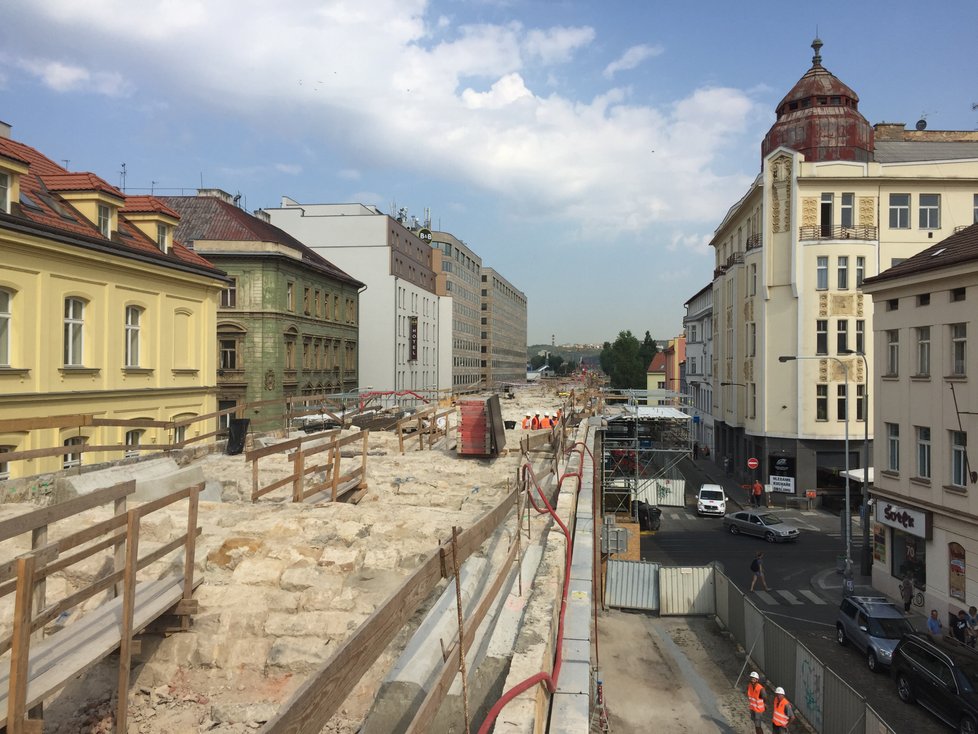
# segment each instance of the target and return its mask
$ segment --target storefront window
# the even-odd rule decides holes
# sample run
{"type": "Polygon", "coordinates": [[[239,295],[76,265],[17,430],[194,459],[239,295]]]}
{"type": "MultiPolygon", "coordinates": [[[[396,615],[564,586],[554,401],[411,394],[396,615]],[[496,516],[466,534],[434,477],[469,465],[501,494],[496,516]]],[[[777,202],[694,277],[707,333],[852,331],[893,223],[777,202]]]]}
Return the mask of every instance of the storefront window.
{"type": "Polygon", "coordinates": [[[894,529],[892,531],[892,550],[891,573],[896,578],[903,579],[908,572],[913,578],[916,586],[922,588],[926,586],[925,539],[894,529]]]}
{"type": "Polygon", "coordinates": [[[949,580],[949,596],[962,602],[963,605],[966,600],[966,579],[965,574],[966,562],[965,564],[966,556],[965,550],[959,543],[953,542],[948,544],[949,580]]]}

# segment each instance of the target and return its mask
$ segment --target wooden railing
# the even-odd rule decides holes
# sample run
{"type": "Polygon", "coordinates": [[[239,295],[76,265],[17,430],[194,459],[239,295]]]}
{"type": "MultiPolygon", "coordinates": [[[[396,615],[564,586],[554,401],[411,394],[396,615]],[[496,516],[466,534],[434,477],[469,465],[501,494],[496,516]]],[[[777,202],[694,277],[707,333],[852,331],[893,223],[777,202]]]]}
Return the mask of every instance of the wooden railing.
{"type": "Polygon", "coordinates": [[[28,711],[113,650],[120,649],[117,719],[120,731],[126,728],[131,655],[139,646],[133,637],[167,612],[179,616],[179,624],[166,631],[189,630],[189,616],[198,610],[193,595],[196,539],[202,530],[197,526],[198,496],[204,484],[191,486],[126,511],[126,498],[136,489],[134,480],[0,522],[0,542],[30,532],[33,550],[0,566],[0,596],[16,593],[11,634],[0,640],[0,652],[10,651],[9,675],[0,675],[0,726],[6,724],[8,734],[41,732],[40,718],[28,718],[28,711]],[[113,571],[50,604],[45,597],[46,578],[109,549],[113,551],[113,571]],[[140,531],[142,518],[180,500],[188,500],[187,532],[140,556],[140,531]],[[113,517],[48,543],[49,525],[110,502],[114,504],[113,517]],[[184,552],[183,572],[152,580],[137,580],[139,571],[180,549],[184,552]],[[75,611],[83,602],[110,589],[115,596],[57,631],[47,627],[75,611]]]}

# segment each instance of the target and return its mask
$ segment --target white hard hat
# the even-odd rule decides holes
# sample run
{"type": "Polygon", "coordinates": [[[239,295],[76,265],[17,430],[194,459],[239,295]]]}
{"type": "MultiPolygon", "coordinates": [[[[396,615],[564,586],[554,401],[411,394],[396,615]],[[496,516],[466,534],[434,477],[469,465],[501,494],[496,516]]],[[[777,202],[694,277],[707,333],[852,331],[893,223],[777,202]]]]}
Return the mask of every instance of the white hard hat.
{"type": "Polygon", "coordinates": [[[781,687],[777,687],[775,690],[775,694],[778,695],[785,695],[785,690],[781,687]]]}
{"type": "Polygon", "coordinates": [[[526,415],[526,417],[530,417],[532,413],[528,412],[524,415],[526,415]]]}
{"type": "Polygon", "coordinates": [[[751,672],[749,676],[752,679],[759,679],[759,674],[756,672],[751,672]]]}

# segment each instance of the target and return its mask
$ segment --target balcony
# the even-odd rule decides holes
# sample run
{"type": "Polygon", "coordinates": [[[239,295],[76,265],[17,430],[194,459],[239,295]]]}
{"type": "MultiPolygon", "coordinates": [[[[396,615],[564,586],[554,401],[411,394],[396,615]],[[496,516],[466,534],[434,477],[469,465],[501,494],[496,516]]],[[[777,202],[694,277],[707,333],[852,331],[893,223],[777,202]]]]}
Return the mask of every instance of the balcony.
{"type": "Polygon", "coordinates": [[[761,233],[756,233],[749,235],[746,241],[746,250],[749,251],[753,249],[758,249],[762,247],[762,237],[761,233]]]}
{"type": "Polygon", "coordinates": [[[744,254],[741,252],[734,252],[727,258],[726,265],[728,268],[736,264],[743,264],[744,260],[744,254]]]}
{"type": "Polygon", "coordinates": [[[799,228],[799,240],[878,240],[878,228],[873,226],[845,227],[841,226],[816,225],[812,226],[803,226],[799,228]]]}

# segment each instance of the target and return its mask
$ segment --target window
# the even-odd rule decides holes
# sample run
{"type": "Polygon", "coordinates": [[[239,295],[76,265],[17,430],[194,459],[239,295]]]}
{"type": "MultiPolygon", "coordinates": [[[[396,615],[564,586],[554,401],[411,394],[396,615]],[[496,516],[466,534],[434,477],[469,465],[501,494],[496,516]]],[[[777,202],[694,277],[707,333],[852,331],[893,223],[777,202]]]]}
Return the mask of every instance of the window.
{"type": "Polygon", "coordinates": [[[754,296],[757,292],[757,265],[752,263],[750,267],[749,290],[749,295],[754,296]]]}
{"type": "Polygon", "coordinates": [[[968,478],[967,475],[968,466],[967,459],[967,436],[966,432],[960,431],[950,431],[951,461],[951,471],[950,482],[952,486],[961,487],[966,487],[968,478]]]}
{"type": "Polygon", "coordinates": [[[839,319],[837,322],[837,353],[842,354],[848,352],[848,319],[839,319]]]}
{"type": "MultiPolygon", "coordinates": [[[[0,212],[9,213],[10,209],[9,204],[9,178],[8,174],[0,172],[0,212]]],[[[978,217],[978,196],[976,196],[976,217],[978,217]]]]}
{"type": "Polygon", "coordinates": [[[966,300],[966,288],[955,288],[950,291],[950,302],[960,302],[966,300]]]}
{"type": "Polygon", "coordinates": [[[952,375],[959,376],[966,374],[966,368],[965,364],[966,354],[966,334],[967,326],[964,322],[950,325],[951,345],[951,357],[952,375]]]}
{"type": "Polygon", "coordinates": [[[696,324],[689,324],[689,332],[690,336],[689,341],[693,342],[697,342],[698,340],[697,336],[698,332],[696,324]]]}
{"type": "Polygon", "coordinates": [[[816,354],[828,354],[828,320],[816,320],[816,354]]]}
{"type": "Polygon", "coordinates": [[[841,217],[840,223],[842,227],[847,228],[853,227],[854,217],[853,218],[854,200],[854,193],[843,193],[841,196],[841,209],[840,213],[841,217]]]}
{"type": "Polygon", "coordinates": [[[848,287],[848,256],[839,256],[837,262],[837,288],[840,290],[846,290],[848,287]]]}
{"type": "Polygon", "coordinates": [[[290,282],[287,282],[286,289],[286,307],[288,311],[295,311],[294,288],[294,283],[290,282]]]}
{"type": "Polygon", "coordinates": [[[930,480],[931,474],[931,433],[929,427],[916,426],[915,428],[916,436],[917,457],[916,466],[916,477],[930,480]]]}
{"type": "Polygon", "coordinates": [[[174,426],[173,441],[175,445],[179,445],[184,443],[186,439],[186,433],[187,425],[174,426]]]}
{"type": "Polygon", "coordinates": [[[317,289],[314,293],[315,313],[316,318],[321,318],[322,314],[321,292],[317,289]]]}
{"type": "Polygon", "coordinates": [[[827,193],[822,193],[821,198],[820,214],[821,234],[824,237],[831,237],[832,233],[833,217],[832,207],[833,205],[833,194],[829,192],[827,193]]]}
{"type": "Polygon", "coordinates": [[[750,322],[747,326],[747,335],[746,356],[756,356],[756,323],[750,322]]]}
{"type": "Polygon", "coordinates": [[[861,319],[856,320],[855,337],[855,351],[859,353],[865,354],[865,321],[861,319]]]}
{"type": "Polygon", "coordinates": [[[916,375],[925,376],[930,374],[930,326],[916,327],[917,349],[917,354],[916,375]]]}
{"type": "Polygon", "coordinates": [[[824,384],[818,384],[816,387],[816,420],[821,421],[828,421],[828,386],[824,384]]]}
{"type": "MultiPolygon", "coordinates": [[[[218,430],[226,430],[229,426],[230,419],[235,417],[233,412],[229,412],[218,416],[218,430]]],[[[218,400],[218,411],[230,410],[236,407],[237,403],[236,400],[230,399],[226,399],[222,400],[218,400]]]]}
{"type": "Polygon", "coordinates": [[[76,298],[69,298],[65,300],[64,319],[64,345],[63,362],[64,366],[82,366],[83,346],[84,302],[76,298]]]}
{"type": "Polygon", "coordinates": [[[139,429],[135,430],[126,431],[124,440],[126,448],[124,455],[125,458],[134,458],[139,456],[139,444],[140,444],[143,431],[139,429]]]}
{"type": "Polygon", "coordinates": [[[817,280],[816,286],[817,290],[828,290],[828,256],[819,256],[817,259],[817,266],[816,270],[817,280]]]}
{"type": "Polygon", "coordinates": [[[109,207],[104,204],[98,204],[97,209],[97,224],[99,232],[106,238],[110,237],[111,217],[111,213],[109,207]]]}
{"type": "Polygon", "coordinates": [[[840,421],[846,421],[848,412],[847,407],[847,384],[839,384],[837,387],[837,419],[840,421]]]}
{"type": "Polygon", "coordinates": [[[930,296],[929,292],[924,294],[918,294],[916,301],[918,307],[927,307],[930,303],[930,296]]]}
{"type": "Polygon", "coordinates": [[[296,368],[296,342],[294,337],[287,336],[285,340],[285,361],[284,368],[285,370],[294,371],[296,368]]]}
{"type": "Polygon", "coordinates": [[[895,311],[899,309],[899,299],[888,299],[886,302],[886,311],[895,311]]]}
{"type": "Polygon", "coordinates": [[[919,199],[919,229],[940,229],[940,194],[920,194],[919,199]]]}
{"type": "Polygon", "coordinates": [[[125,346],[124,363],[125,367],[138,367],[140,363],[140,322],[142,310],[135,306],[127,306],[125,313],[125,346]]]}
{"type": "Polygon", "coordinates": [[[167,252],[167,247],[168,229],[166,224],[161,223],[157,223],[157,245],[162,252],[167,252]]]}
{"type": "Polygon", "coordinates": [[[909,229],[910,194],[889,194],[889,227],[892,229],[909,229]]]}
{"type": "Polygon", "coordinates": [[[862,287],[865,276],[865,256],[856,256],[856,270],[855,274],[856,280],[855,286],[858,288],[862,287]]]}
{"type": "Polygon", "coordinates": [[[233,370],[237,369],[237,339],[233,338],[219,338],[219,370],[233,370]]]}
{"type": "Polygon", "coordinates": [[[750,409],[749,417],[754,418],[756,417],[756,406],[757,396],[756,383],[749,383],[749,411],[750,409]]]}
{"type": "Polygon", "coordinates": [[[310,315],[311,311],[311,292],[310,288],[306,287],[303,292],[303,313],[306,315],[310,315]]]}
{"type": "Polygon", "coordinates": [[[978,194],[974,194],[973,203],[973,222],[978,224],[978,194]]]}
{"type": "MultiPolygon", "coordinates": [[[[68,469],[81,466],[81,452],[70,452],[63,455],[63,468],[68,469]]],[[[63,444],[66,447],[78,447],[83,445],[86,440],[82,437],[73,437],[64,441],[63,444]]]]}
{"type": "Polygon", "coordinates": [[[11,312],[11,305],[12,297],[10,292],[4,290],[0,290],[0,367],[9,367],[11,363],[10,346],[11,321],[12,317],[11,312]]]}
{"type": "Polygon", "coordinates": [[[9,468],[9,462],[4,460],[3,459],[3,454],[14,451],[14,447],[10,446],[0,446],[0,480],[9,479],[10,475],[9,468]]]}
{"type": "Polygon", "coordinates": [[[895,472],[899,472],[900,465],[899,460],[899,424],[886,423],[887,445],[887,467],[889,471],[895,472]]]}
{"type": "Polygon", "coordinates": [[[899,330],[886,330],[887,348],[887,376],[895,376],[899,374],[899,330]]]}
{"type": "Polygon", "coordinates": [[[865,384],[856,384],[856,421],[865,421],[865,408],[866,386],[865,384]]]}
{"type": "Polygon", "coordinates": [[[236,308],[236,302],[237,278],[231,278],[230,281],[225,289],[221,291],[220,308],[236,308]]]}

